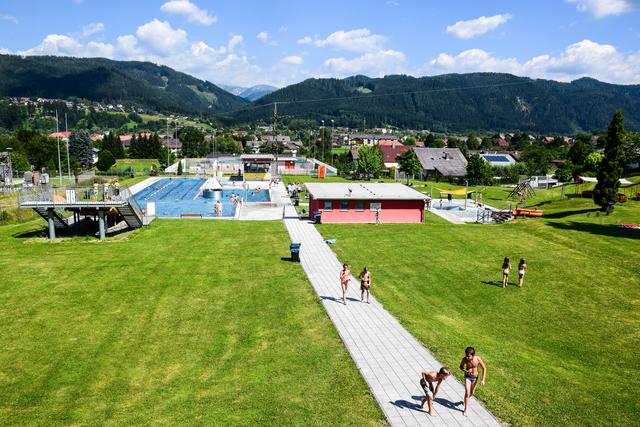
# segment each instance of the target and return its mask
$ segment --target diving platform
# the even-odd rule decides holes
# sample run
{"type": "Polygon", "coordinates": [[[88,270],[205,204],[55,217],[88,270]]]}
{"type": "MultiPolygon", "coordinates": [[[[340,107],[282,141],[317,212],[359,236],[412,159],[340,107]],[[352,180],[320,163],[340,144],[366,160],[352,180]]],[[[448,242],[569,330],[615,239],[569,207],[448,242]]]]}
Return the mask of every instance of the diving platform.
{"type": "Polygon", "coordinates": [[[56,229],[67,229],[73,224],[78,222],[81,216],[98,217],[100,239],[105,239],[107,223],[115,224],[124,221],[130,229],[139,228],[146,224],[144,212],[134,198],[132,193],[128,187],[122,186],[118,189],[111,186],[105,190],[102,185],[96,190],[92,187],[38,187],[21,189],[18,194],[18,204],[20,208],[31,208],[48,222],[50,240],[54,240],[56,236],[56,229]],[[73,213],[73,219],[65,214],[69,212],[73,213]]]}

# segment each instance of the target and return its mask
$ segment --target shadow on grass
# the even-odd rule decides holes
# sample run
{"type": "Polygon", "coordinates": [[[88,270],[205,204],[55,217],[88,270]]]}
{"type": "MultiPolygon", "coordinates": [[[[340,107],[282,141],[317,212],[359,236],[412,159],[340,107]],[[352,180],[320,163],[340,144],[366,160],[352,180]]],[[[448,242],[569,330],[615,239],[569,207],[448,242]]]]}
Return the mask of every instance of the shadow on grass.
{"type": "Polygon", "coordinates": [[[496,281],[481,281],[481,283],[487,285],[496,286],[501,288],[502,286],[502,282],[496,281]]]}
{"type": "Polygon", "coordinates": [[[571,222],[566,223],[556,222],[549,222],[548,225],[555,228],[563,230],[571,230],[585,232],[592,234],[615,237],[634,239],[640,239],[640,230],[634,229],[621,228],[615,224],[597,224],[577,222],[571,222]]]}
{"type": "Polygon", "coordinates": [[[48,237],[48,229],[46,228],[42,228],[40,229],[26,231],[13,234],[12,237],[17,238],[31,238],[48,237]]]}
{"type": "Polygon", "coordinates": [[[420,407],[420,405],[414,402],[410,402],[406,400],[400,399],[398,400],[388,402],[399,408],[403,409],[407,409],[414,410],[420,412],[427,413],[427,411],[426,411],[420,407]]]}
{"type": "Polygon", "coordinates": [[[564,218],[569,216],[596,212],[600,211],[600,208],[589,208],[587,209],[562,211],[549,214],[546,214],[542,217],[549,219],[557,219],[564,218]]]}
{"type": "Polygon", "coordinates": [[[281,257],[281,261],[292,262],[296,262],[296,263],[300,261],[296,260],[295,260],[291,257],[281,257]]]}

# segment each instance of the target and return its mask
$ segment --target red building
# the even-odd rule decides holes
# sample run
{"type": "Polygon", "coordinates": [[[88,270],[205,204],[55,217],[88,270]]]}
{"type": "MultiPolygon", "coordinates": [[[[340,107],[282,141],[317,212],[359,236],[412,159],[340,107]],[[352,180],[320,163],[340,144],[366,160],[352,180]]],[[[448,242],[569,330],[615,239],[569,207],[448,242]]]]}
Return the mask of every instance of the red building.
{"type": "Polygon", "coordinates": [[[423,194],[409,187],[399,183],[307,183],[306,186],[309,194],[310,218],[315,218],[316,213],[321,213],[321,223],[376,223],[376,215],[380,223],[421,223],[424,219],[424,204],[427,197],[423,194]]]}

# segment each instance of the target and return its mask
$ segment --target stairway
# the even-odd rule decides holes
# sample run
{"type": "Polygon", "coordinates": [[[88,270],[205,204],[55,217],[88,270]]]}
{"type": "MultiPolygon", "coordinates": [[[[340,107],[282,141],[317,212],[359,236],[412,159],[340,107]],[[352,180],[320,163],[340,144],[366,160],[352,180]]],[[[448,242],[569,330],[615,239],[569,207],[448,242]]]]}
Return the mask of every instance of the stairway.
{"type": "Polygon", "coordinates": [[[504,210],[506,211],[493,211],[491,215],[495,223],[501,223],[509,221],[513,219],[514,219],[514,217],[513,213],[509,210],[504,210]]]}
{"type": "Polygon", "coordinates": [[[133,207],[130,203],[128,203],[118,208],[119,213],[121,214],[124,220],[130,228],[138,228],[143,225],[143,221],[142,217],[133,207]]]}
{"type": "MultiPolygon", "coordinates": [[[[56,228],[68,228],[69,226],[68,222],[62,217],[59,214],[56,210],[53,210],[53,221],[56,228]]],[[[48,221],[48,209],[41,207],[34,207],[33,210],[39,215],[47,221],[48,221]]]]}

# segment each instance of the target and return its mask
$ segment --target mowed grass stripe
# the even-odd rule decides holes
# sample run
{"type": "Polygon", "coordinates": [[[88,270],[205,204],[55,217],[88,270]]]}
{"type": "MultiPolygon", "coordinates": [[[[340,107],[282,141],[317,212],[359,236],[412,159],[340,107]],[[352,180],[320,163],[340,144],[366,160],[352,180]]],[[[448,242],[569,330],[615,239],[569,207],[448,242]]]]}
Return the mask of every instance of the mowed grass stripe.
{"type": "Polygon", "coordinates": [[[160,220],[141,230],[98,243],[93,239],[75,238],[51,244],[42,239],[13,237],[43,224],[39,221],[0,228],[1,267],[3,271],[0,346],[0,423],[17,425],[108,424],[327,425],[379,425],[383,417],[298,265],[280,259],[288,256],[288,237],[281,222],[190,221],[160,220]]]}
{"type": "Polygon", "coordinates": [[[465,347],[473,344],[489,366],[488,385],[478,389],[478,395],[494,414],[515,425],[614,425],[635,424],[640,394],[637,389],[640,379],[635,354],[640,345],[640,277],[637,266],[640,234],[637,230],[620,230],[618,224],[640,218],[640,205],[636,202],[618,208],[609,216],[592,213],[593,204],[586,201],[564,201],[547,203],[550,212],[568,211],[565,217],[546,219],[529,219],[502,225],[452,225],[430,214],[424,225],[320,225],[324,238],[338,238],[333,247],[341,260],[348,261],[357,272],[366,264],[373,273],[373,294],[444,363],[456,371],[465,347]],[[509,288],[501,289],[501,263],[504,256],[510,256],[513,265],[509,288]],[[529,265],[523,289],[517,289],[517,262],[523,256],[529,265]]]}

